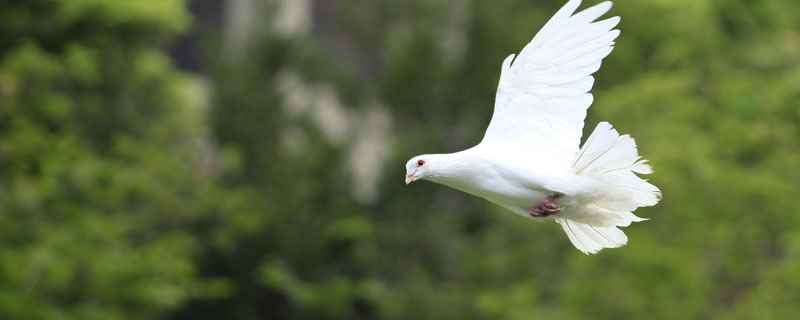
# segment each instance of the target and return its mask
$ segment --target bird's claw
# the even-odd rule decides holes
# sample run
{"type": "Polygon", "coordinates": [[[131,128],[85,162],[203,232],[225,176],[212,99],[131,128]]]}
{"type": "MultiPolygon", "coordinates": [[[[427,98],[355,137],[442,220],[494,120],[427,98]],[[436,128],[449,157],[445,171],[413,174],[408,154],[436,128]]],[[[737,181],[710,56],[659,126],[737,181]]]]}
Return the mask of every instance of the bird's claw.
{"type": "Polygon", "coordinates": [[[555,195],[551,195],[547,197],[542,201],[542,205],[529,211],[529,214],[534,217],[545,217],[562,211],[562,207],[557,203],[554,202],[554,200],[561,196],[557,194],[555,195]]]}

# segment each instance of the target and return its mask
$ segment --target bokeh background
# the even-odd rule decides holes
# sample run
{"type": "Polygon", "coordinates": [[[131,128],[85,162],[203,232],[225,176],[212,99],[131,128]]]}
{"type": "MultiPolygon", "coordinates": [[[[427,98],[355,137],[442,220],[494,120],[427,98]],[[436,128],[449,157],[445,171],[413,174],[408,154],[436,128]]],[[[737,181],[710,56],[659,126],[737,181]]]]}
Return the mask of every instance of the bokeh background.
{"type": "Polygon", "coordinates": [[[521,48],[565,1],[559,0],[185,0],[1,0],[0,5],[0,319],[792,319],[800,313],[800,2],[795,0],[619,0],[607,17],[622,16],[617,47],[598,72],[586,132],[603,119],[637,138],[640,152],[656,169],[650,180],[664,191],[664,201],[636,213],[652,220],[626,228],[630,244],[587,257],[572,247],[557,224],[531,222],[474,197],[430,183],[403,184],[404,162],[415,154],[458,151],[478,143],[489,120],[502,59],[521,48]]]}

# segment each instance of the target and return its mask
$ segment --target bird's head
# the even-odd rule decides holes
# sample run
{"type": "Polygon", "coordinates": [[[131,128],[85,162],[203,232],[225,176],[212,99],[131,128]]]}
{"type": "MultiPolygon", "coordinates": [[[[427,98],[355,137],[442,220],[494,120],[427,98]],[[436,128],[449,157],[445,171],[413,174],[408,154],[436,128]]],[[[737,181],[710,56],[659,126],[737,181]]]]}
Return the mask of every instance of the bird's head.
{"type": "Polygon", "coordinates": [[[430,176],[430,172],[431,162],[435,158],[431,155],[421,155],[413,158],[409,160],[406,164],[406,176],[405,181],[407,185],[412,182],[420,179],[424,179],[430,176]]]}

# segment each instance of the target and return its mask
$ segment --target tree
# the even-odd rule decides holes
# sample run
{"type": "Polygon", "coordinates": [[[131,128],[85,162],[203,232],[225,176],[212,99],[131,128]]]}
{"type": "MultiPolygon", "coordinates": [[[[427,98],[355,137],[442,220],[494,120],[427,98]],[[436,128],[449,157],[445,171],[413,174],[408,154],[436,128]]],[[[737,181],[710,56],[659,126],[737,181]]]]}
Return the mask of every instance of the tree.
{"type": "Polygon", "coordinates": [[[65,319],[154,318],[175,307],[207,286],[194,280],[193,256],[199,245],[193,233],[213,210],[205,198],[214,195],[213,177],[216,169],[208,165],[210,151],[202,110],[196,108],[195,96],[202,93],[187,76],[173,69],[169,60],[157,46],[186,27],[190,19],[181,1],[142,1],[122,3],[89,0],[71,1],[3,2],[0,6],[0,146],[0,247],[0,317],[12,319],[65,319]]]}

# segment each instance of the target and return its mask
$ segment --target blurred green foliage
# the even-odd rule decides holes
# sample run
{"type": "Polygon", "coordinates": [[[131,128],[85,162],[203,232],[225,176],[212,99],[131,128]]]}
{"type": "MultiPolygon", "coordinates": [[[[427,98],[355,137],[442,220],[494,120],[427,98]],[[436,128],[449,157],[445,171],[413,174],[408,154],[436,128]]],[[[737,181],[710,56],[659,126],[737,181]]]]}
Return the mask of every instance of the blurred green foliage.
{"type": "Polygon", "coordinates": [[[359,61],[331,53],[323,30],[292,37],[268,31],[256,33],[239,54],[207,45],[208,82],[176,70],[161,48],[192,24],[183,1],[33,0],[0,2],[0,319],[582,319],[792,319],[800,310],[800,168],[800,2],[789,0],[618,1],[609,16],[623,16],[617,47],[596,75],[595,98],[585,130],[604,119],[638,139],[640,152],[656,168],[651,180],[665,192],[661,204],[636,212],[652,220],[626,228],[631,244],[588,257],[577,252],[557,225],[531,223],[486,202],[431,183],[402,184],[403,163],[414,154],[457,151],[478,142],[489,119],[502,58],[519,50],[560,6],[562,1],[337,0],[328,15],[355,50],[377,56],[377,68],[367,73],[359,61]],[[351,189],[353,133],[341,142],[330,138],[311,115],[293,113],[281,88],[286,70],[297,72],[305,82],[331,85],[353,113],[368,113],[375,99],[388,107],[393,121],[387,159],[374,201],[357,201],[351,189]]]}

